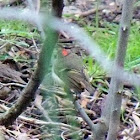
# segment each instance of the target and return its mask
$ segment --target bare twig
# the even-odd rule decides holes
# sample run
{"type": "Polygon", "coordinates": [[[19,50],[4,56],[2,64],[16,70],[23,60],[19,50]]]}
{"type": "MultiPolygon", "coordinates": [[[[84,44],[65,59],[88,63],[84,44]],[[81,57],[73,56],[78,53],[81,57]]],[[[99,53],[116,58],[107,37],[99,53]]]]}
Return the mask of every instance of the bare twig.
{"type": "MultiPolygon", "coordinates": [[[[95,14],[96,13],[96,9],[93,9],[86,11],[79,14],[74,15],[77,17],[84,17],[88,16],[92,14],[95,14]]],[[[99,10],[100,11],[104,9],[103,7],[99,7],[98,11],[99,10]]]]}
{"type": "MultiPolygon", "coordinates": [[[[84,121],[87,123],[91,130],[94,138],[96,137],[96,133],[98,129],[98,125],[94,124],[90,118],[88,116],[85,111],[80,105],[77,99],[74,103],[75,103],[75,106],[76,108],[79,112],[84,121]]],[[[98,122],[104,131],[106,128],[105,123],[103,119],[99,119],[95,121],[98,122]]],[[[101,135],[100,137],[101,139],[105,136],[102,136],[102,131],[100,134],[100,132],[97,134],[101,135]]],[[[96,139],[94,140],[98,140],[100,139],[96,139]]]]}
{"type": "Polygon", "coordinates": [[[93,123],[84,110],[80,105],[78,101],[77,99],[74,103],[75,103],[75,106],[78,111],[83,119],[88,125],[94,134],[95,130],[94,132],[95,128],[93,127],[95,127],[93,123]]]}
{"type": "Polygon", "coordinates": [[[20,49],[25,50],[27,52],[32,53],[36,53],[36,51],[33,51],[27,48],[21,46],[17,44],[16,45],[16,41],[15,43],[11,41],[5,40],[0,38],[1,41],[6,43],[0,47],[0,49],[1,49],[7,45],[5,44],[10,44],[14,45],[20,49]]]}
{"type": "Polygon", "coordinates": [[[32,38],[33,44],[37,52],[39,53],[39,50],[35,41],[33,37],[32,38]]]}

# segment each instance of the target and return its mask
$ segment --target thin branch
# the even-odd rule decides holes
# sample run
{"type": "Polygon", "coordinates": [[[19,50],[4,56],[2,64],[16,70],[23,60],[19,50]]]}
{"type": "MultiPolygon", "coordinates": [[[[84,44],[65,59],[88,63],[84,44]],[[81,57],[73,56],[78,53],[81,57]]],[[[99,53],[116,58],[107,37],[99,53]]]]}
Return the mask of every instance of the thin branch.
{"type": "Polygon", "coordinates": [[[50,62],[51,60],[51,56],[56,43],[57,38],[56,37],[54,32],[52,31],[50,32],[49,32],[48,36],[44,42],[44,44],[40,53],[40,54],[37,67],[29,82],[25,88],[23,90],[21,95],[17,101],[16,104],[11,107],[7,112],[0,116],[0,124],[4,125],[8,125],[12,123],[13,123],[18,116],[23,112],[30,103],[32,99],[33,99],[36,92],[45,75],[48,71],[50,62]]]}
{"type": "MultiPolygon", "coordinates": [[[[96,13],[96,9],[97,8],[93,9],[83,12],[79,14],[75,14],[75,16],[81,18],[79,17],[84,17],[95,14],[96,13]]],[[[101,11],[106,8],[102,6],[101,7],[100,6],[98,10],[101,11]]]]}
{"type": "Polygon", "coordinates": [[[87,123],[93,133],[95,132],[95,125],[93,123],[84,110],[80,105],[78,100],[77,99],[74,103],[76,108],[85,122],[87,123]]]}
{"type": "Polygon", "coordinates": [[[128,37],[130,28],[130,23],[132,16],[132,9],[133,1],[131,0],[125,0],[124,2],[122,15],[120,27],[119,38],[117,48],[117,54],[115,60],[115,64],[112,70],[112,77],[108,95],[106,100],[105,103],[103,111],[102,109],[102,114],[101,118],[103,118],[106,124],[106,128],[107,129],[103,130],[101,125],[100,124],[98,125],[97,136],[95,139],[99,140],[98,133],[101,133],[102,130],[102,135],[105,136],[105,135],[109,128],[109,131],[107,139],[108,140],[115,140],[117,136],[118,129],[120,120],[120,115],[121,101],[122,99],[120,91],[123,85],[122,86],[122,82],[118,77],[122,76],[120,75],[122,74],[118,72],[118,67],[123,68],[126,52],[127,45],[128,41],[128,37]]]}
{"type": "MultiPolygon", "coordinates": [[[[77,99],[74,103],[77,110],[80,114],[83,119],[87,124],[90,128],[92,132],[93,138],[96,138],[97,136],[96,135],[98,134],[96,134],[98,129],[98,125],[94,124],[90,118],[88,116],[85,111],[80,105],[77,99]]],[[[101,126],[103,130],[106,129],[105,123],[104,120],[99,119],[97,120],[98,122],[99,125],[100,123],[100,127],[101,126]]],[[[100,140],[105,137],[102,135],[102,131],[100,132],[98,132],[99,136],[98,137],[99,139],[96,140],[100,140]]]]}
{"type": "MultiPolygon", "coordinates": [[[[124,62],[127,48],[129,32],[130,30],[130,22],[132,18],[133,6],[133,1],[135,0],[124,0],[123,7],[122,16],[120,25],[119,38],[117,47],[118,47],[117,51],[116,60],[116,64],[121,67],[124,67],[124,62]]],[[[120,87],[121,89],[123,85],[122,82],[118,79],[114,78],[111,80],[115,82],[113,83],[116,84],[116,85],[112,94],[113,94],[112,103],[111,113],[110,120],[109,131],[108,135],[107,140],[114,140],[116,139],[119,126],[120,122],[120,113],[122,97],[120,93],[119,94],[120,87]]],[[[117,74],[118,72],[116,66],[115,68],[115,73],[113,74],[117,74]]],[[[113,87],[112,88],[114,87],[113,85],[109,88],[113,87]]],[[[119,73],[118,76],[121,76],[119,73]]]]}

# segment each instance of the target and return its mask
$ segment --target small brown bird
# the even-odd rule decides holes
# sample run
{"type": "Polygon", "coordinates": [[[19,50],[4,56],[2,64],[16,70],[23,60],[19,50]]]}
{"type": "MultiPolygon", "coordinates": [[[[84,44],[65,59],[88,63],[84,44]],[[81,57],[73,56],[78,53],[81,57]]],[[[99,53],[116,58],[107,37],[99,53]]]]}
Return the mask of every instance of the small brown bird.
{"type": "Polygon", "coordinates": [[[79,94],[85,90],[86,89],[89,93],[93,93],[94,91],[94,89],[89,81],[88,77],[86,76],[83,62],[81,57],[76,54],[72,52],[71,53],[71,49],[61,48],[59,48],[58,51],[58,57],[54,65],[54,72],[63,82],[66,88],[70,89],[73,92],[77,94],[79,94]]]}

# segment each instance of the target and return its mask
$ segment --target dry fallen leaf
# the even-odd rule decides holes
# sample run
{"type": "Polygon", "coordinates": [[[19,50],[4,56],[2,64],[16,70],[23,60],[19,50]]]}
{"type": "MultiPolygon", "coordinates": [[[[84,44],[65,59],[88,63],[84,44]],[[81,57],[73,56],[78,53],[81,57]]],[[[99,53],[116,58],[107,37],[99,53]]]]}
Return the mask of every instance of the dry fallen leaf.
{"type": "Polygon", "coordinates": [[[17,138],[17,140],[30,140],[30,139],[26,133],[21,133],[17,138]]]}
{"type": "Polygon", "coordinates": [[[132,93],[128,90],[125,90],[123,94],[122,101],[121,110],[124,111],[125,111],[129,102],[131,97],[132,97],[132,93]]]}
{"type": "Polygon", "coordinates": [[[61,98],[58,96],[56,96],[56,98],[59,104],[60,105],[64,107],[72,107],[73,103],[71,101],[61,98]]]}
{"type": "Polygon", "coordinates": [[[134,111],[132,114],[132,118],[133,117],[135,123],[137,126],[140,132],[140,119],[135,113],[134,111]]]}
{"type": "Polygon", "coordinates": [[[82,97],[81,100],[81,106],[84,108],[86,108],[88,103],[90,102],[90,99],[88,99],[84,97],[82,97]]]}
{"type": "Polygon", "coordinates": [[[3,86],[5,87],[0,88],[0,99],[4,99],[7,98],[9,93],[10,93],[11,89],[7,87],[3,86]]]}
{"type": "Polygon", "coordinates": [[[17,82],[20,83],[25,84],[25,83],[21,78],[20,76],[23,74],[19,72],[13,69],[12,69],[8,66],[4,64],[0,63],[0,79],[1,81],[0,82],[7,81],[17,82]]]}
{"type": "Polygon", "coordinates": [[[35,101],[35,105],[38,107],[42,107],[42,101],[43,97],[40,95],[36,95],[35,101]]]}

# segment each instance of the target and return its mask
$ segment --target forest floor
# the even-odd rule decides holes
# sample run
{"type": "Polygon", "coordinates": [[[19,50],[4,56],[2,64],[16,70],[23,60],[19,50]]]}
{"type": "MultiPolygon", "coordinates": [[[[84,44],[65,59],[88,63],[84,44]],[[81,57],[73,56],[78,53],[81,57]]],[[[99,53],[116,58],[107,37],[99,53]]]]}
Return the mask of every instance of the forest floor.
{"type": "MultiPolygon", "coordinates": [[[[73,139],[76,140],[90,140],[91,135],[92,133],[89,127],[75,109],[72,99],[68,97],[63,88],[57,85],[55,85],[49,72],[46,76],[43,82],[37,92],[35,98],[27,109],[17,119],[11,126],[7,127],[1,126],[1,132],[4,137],[3,139],[10,140],[43,140],[41,139],[56,140],[60,139],[67,140],[73,139]],[[53,121],[48,122],[46,116],[50,118],[53,121]]],[[[40,33],[35,27],[27,23],[19,21],[10,21],[0,20],[0,90],[0,110],[2,114],[4,112],[14,104],[19,97],[23,89],[26,85],[35,69],[40,49],[42,45],[40,33]]],[[[71,23],[71,22],[76,24],[83,28],[100,46],[103,51],[107,54],[110,59],[113,59],[115,55],[116,46],[118,35],[118,31],[121,14],[121,6],[109,2],[109,0],[101,3],[96,3],[92,0],[84,0],[82,1],[78,0],[70,4],[67,2],[63,12],[63,18],[64,22],[71,23]]],[[[100,116],[101,110],[103,107],[103,103],[108,91],[111,76],[102,69],[95,59],[90,57],[80,46],[75,39],[70,37],[66,32],[60,33],[60,37],[58,45],[64,46],[68,46],[72,49],[75,48],[78,55],[82,55],[82,57],[91,80],[92,85],[95,89],[95,94],[86,92],[82,93],[80,99],[80,104],[94,123],[100,116]]],[[[127,83],[125,83],[122,93],[123,93],[121,112],[121,117],[120,115],[121,122],[118,134],[118,140],[140,140],[140,112],[139,97],[140,99],[139,87],[135,87],[127,83]]],[[[125,63],[125,69],[133,72],[139,75],[140,73],[140,53],[139,49],[140,43],[140,5],[135,4],[129,43],[125,63]]],[[[19,4],[23,8],[23,2],[19,4]]],[[[9,6],[17,5],[17,3],[9,6]]]]}

